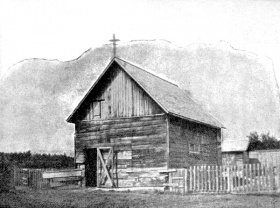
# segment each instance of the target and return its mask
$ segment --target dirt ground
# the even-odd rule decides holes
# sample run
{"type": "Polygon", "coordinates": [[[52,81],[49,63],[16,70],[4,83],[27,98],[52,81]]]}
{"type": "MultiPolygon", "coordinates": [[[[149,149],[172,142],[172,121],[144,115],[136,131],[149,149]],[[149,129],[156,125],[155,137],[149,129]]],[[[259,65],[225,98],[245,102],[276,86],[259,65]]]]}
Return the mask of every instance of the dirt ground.
{"type": "Polygon", "coordinates": [[[126,192],[104,191],[89,189],[76,189],[72,190],[45,190],[41,191],[23,190],[18,190],[5,193],[0,193],[0,208],[6,207],[7,208],[14,207],[31,208],[35,207],[48,208],[63,207],[67,208],[76,207],[106,207],[150,207],[148,208],[157,207],[180,207],[203,208],[213,207],[217,208],[221,207],[232,208],[251,207],[256,208],[260,207],[271,208],[269,207],[276,208],[280,207],[280,195],[208,195],[184,195],[168,193],[152,192],[126,192]]]}

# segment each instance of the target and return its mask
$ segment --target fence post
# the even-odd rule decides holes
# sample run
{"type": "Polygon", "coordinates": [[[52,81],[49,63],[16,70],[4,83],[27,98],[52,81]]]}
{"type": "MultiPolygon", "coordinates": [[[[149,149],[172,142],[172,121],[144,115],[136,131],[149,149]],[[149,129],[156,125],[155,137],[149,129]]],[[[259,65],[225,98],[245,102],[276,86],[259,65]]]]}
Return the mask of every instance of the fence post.
{"type": "Polygon", "coordinates": [[[273,180],[273,191],[276,191],[276,167],[274,167],[272,168],[273,180]]]}
{"type": "Polygon", "coordinates": [[[172,172],[169,172],[169,182],[170,186],[169,187],[169,191],[172,192],[173,191],[172,184],[173,180],[172,179],[172,172]]]}
{"type": "Polygon", "coordinates": [[[230,172],[230,166],[227,166],[227,192],[229,193],[231,190],[231,179],[230,181],[231,177],[230,174],[231,170],[230,172]]]}
{"type": "Polygon", "coordinates": [[[188,170],[186,167],[184,170],[184,178],[183,182],[184,186],[184,193],[187,193],[188,191],[188,170]]]}
{"type": "Polygon", "coordinates": [[[216,187],[216,192],[220,191],[219,190],[219,183],[218,170],[218,165],[216,165],[215,168],[215,173],[216,187]]]}
{"type": "Polygon", "coordinates": [[[278,179],[277,188],[277,192],[279,192],[280,180],[280,167],[278,162],[277,171],[278,179]]]}
{"type": "Polygon", "coordinates": [[[193,173],[194,173],[193,178],[194,178],[194,182],[193,191],[196,191],[196,185],[197,187],[196,180],[196,171],[197,173],[196,169],[197,170],[196,166],[194,166],[193,173]]]}
{"type": "Polygon", "coordinates": [[[193,182],[193,168],[191,165],[189,168],[190,179],[189,190],[192,191],[193,191],[193,184],[192,186],[193,182]]]}
{"type": "Polygon", "coordinates": [[[211,190],[211,166],[208,166],[207,170],[208,168],[208,192],[212,191],[211,190]]]}

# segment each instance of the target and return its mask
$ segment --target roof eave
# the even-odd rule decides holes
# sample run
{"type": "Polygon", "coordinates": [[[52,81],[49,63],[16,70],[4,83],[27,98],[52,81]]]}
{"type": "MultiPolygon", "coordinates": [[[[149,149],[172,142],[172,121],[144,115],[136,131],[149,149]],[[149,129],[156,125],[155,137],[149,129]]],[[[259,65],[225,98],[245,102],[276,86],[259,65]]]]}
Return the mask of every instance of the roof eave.
{"type": "Polygon", "coordinates": [[[188,118],[172,112],[169,112],[168,114],[173,116],[187,120],[193,122],[209,126],[214,128],[223,129],[221,128],[226,129],[221,123],[221,126],[217,126],[207,123],[199,121],[194,119],[188,118]]]}

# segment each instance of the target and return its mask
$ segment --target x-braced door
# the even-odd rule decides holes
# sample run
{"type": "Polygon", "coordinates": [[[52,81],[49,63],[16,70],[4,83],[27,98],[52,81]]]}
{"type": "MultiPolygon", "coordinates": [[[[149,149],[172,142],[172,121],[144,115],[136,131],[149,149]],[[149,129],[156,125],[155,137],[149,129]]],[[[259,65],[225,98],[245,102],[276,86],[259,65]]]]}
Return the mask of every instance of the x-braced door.
{"type": "Polygon", "coordinates": [[[101,147],[97,148],[97,187],[115,187],[113,176],[114,164],[114,156],[113,147],[101,147]]]}

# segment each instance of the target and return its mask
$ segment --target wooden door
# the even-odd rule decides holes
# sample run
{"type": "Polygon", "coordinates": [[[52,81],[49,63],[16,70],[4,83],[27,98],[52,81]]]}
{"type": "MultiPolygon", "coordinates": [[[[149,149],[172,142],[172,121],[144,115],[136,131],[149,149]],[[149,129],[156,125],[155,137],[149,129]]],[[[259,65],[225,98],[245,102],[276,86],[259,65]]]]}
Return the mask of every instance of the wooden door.
{"type": "Polygon", "coordinates": [[[113,147],[101,147],[97,148],[97,187],[115,187],[113,176],[114,166],[114,154],[113,147]]]}

